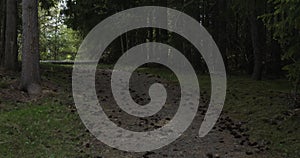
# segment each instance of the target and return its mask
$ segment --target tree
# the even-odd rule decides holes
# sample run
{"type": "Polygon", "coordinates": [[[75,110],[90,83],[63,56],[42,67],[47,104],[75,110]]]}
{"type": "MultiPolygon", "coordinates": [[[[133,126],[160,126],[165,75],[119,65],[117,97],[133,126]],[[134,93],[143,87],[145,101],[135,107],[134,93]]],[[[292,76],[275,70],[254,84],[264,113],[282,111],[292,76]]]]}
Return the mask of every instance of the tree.
{"type": "Polygon", "coordinates": [[[21,89],[28,92],[30,94],[31,94],[35,95],[40,93],[41,91],[40,83],[41,77],[40,79],[39,57],[39,38],[38,15],[38,0],[23,0],[22,10],[23,16],[22,20],[23,24],[23,35],[22,42],[23,40],[22,53],[22,68],[21,85],[21,89]]]}
{"type": "Polygon", "coordinates": [[[17,42],[17,1],[15,0],[7,0],[6,8],[7,6],[6,13],[6,22],[5,41],[5,60],[4,65],[5,69],[10,70],[17,70],[18,66],[18,62],[17,57],[18,53],[17,42]]]}
{"type": "Polygon", "coordinates": [[[289,61],[289,64],[283,68],[288,72],[288,77],[292,82],[294,86],[294,94],[295,106],[297,103],[297,92],[299,88],[300,84],[300,13],[300,0],[276,0],[274,1],[269,1],[269,5],[273,6],[273,11],[269,13],[262,16],[261,17],[269,30],[273,32],[273,38],[279,42],[284,52],[283,58],[289,61]]]}
{"type": "Polygon", "coordinates": [[[262,79],[264,51],[263,49],[265,42],[265,38],[264,27],[262,21],[257,17],[260,15],[256,5],[257,5],[257,1],[255,0],[251,0],[249,7],[250,7],[249,12],[249,18],[251,34],[253,51],[254,57],[254,68],[253,72],[252,77],[254,80],[260,80],[262,79]]]}
{"type": "Polygon", "coordinates": [[[60,8],[61,3],[60,2],[52,4],[54,5],[46,8],[46,9],[41,7],[44,5],[40,5],[39,11],[40,43],[40,59],[43,60],[51,60],[49,59],[58,60],[73,59],[81,42],[81,38],[76,31],[64,25],[64,18],[61,13],[61,6],[60,8]]]}
{"type": "Polygon", "coordinates": [[[1,0],[0,3],[0,67],[4,66],[4,61],[5,45],[5,32],[6,24],[5,26],[6,20],[6,0],[1,0]]]}
{"type": "Polygon", "coordinates": [[[261,80],[263,72],[265,56],[266,55],[264,47],[266,44],[266,33],[265,28],[261,19],[259,19],[259,16],[265,13],[266,1],[267,0],[249,0],[243,1],[237,0],[233,0],[234,5],[236,6],[235,10],[237,14],[240,14],[244,19],[248,18],[249,26],[248,30],[250,30],[252,48],[254,60],[253,64],[254,64],[252,75],[253,80],[261,80]]]}
{"type": "MultiPolygon", "coordinates": [[[[189,15],[201,23],[209,32],[212,35],[220,49],[228,72],[233,73],[246,73],[252,76],[254,80],[261,80],[263,75],[274,77],[278,77],[282,74],[281,67],[285,65],[281,60],[282,49],[278,47],[278,41],[271,38],[274,30],[267,30],[263,22],[259,17],[270,10],[270,4],[267,3],[267,0],[203,0],[195,1],[183,0],[173,1],[169,0],[163,1],[154,0],[148,1],[143,0],[131,1],[125,0],[121,2],[116,0],[104,1],[90,0],[92,1],[67,0],[66,7],[63,11],[66,25],[78,31],[84,36],[97,24],[108,16],[125,9],[141,6],[167,6],[185,13],[189,15]]],[[[147,41],[153,41],[166,43],[180,50],[191,62],[194,67],[204,73],[207,72],[204,61],[199,54],[187,40],[171,32],[155,28],[143,28],[123,34],[116,42],[112,43],[105,58],[116,60],[123,52],[139,43],[144,43],[147,41]]],[[[274,3],[280,3],[288,0],[275,0],[274,3]]],[[[287,3],[299,3],[299,0],[292,0],[287,3]]],[[[286,7],[287,11],[290,8],[286,7]]]]}
{"type": "Polygon", "coordinates": [[[228,22],[227,15],[228,4],[227,0],[217,0],[215,6],[213,17],[214,18],[213,29],[214,29],[213,33],[214,39],[216,42],[218,46],[223,57],[223,58],[226,68],[228,67],[227,52],[227,29],[227,20],[228,22]]]}

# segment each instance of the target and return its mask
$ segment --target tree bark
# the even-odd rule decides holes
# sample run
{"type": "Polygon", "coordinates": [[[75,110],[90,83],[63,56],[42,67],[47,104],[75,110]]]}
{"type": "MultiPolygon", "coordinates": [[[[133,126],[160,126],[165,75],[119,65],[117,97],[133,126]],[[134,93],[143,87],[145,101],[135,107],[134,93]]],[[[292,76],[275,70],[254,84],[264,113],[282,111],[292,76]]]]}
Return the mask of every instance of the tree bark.
{"type": "MultiPolygon", "coordinates": [[[[194,67],[196,72],[201,72],[203,73],[205,71],[203,65],[202,57],[200,53],[196,51],[192,53],[192,64],[194,67]]],[[[199,8],[203,8],[204,4],[199,2],[198,6],[195,12],[196,16],[196,20],[203,25],[203,24],[204,17],[203,19],[204,12],[199,8]]]]}
{"type": "Polygon", "coordinates": [[[38,17],[38,0],[23,0],[22,8],[23,14],[22,20],[23,22],[23,34],[22,61],[22,68],[21,85],[21,89],[28,92],[30,94],[36,95],[40,93],[41,92],[40,83],[41,77],[40,79],[39,57],[39,40],[38,17]]]}
{"type": "Polygon", "coordinates": [[[227,1],[225,0],[219,0],[215,3],[217,3],[217,8],[215,16],[215,26],[216,38],[216,42],[222,55],[223,59],[227,71],[227,73],[229,69],[228,68],[227,49],[227,16],[226,18],[227,1]]]}
{"type": "MultiPolygon", "coordinates": [[[[168,43],[168,38],[169,34],[168,30],[164,29],[157,29],[156,34],[156,42],[165,43],[165,44],[168,43]]],[[[160,60],[165,61],[171,62],[168,60],[170,60],[168,54],[166,53],[162,53],[160,49],[159,56],[160,60]]],[[[168,12],[166,11],[165,13],[160,16],[164,19],[163,23],[164,21],[164,27],[167,28],[168,28],[168,12]]],[[[160,6],[164,7],[168,7],[168,1],[166,0],[162,1],[160,1],[160,6]]]]}
{"type": "Polygon", "coordinates": [[[1,8],[0,13],[0,67],[3,67],[4,66],[4,62],[5,46],[5,32],[6,24],[5,26],[6,22],[6,0],[1,0],[0,5],[0,10],[1,8]]]}
{"type": "MultiPolygon", "coordinates": [[[[257,13],[254,9],[249,12],[251,12],[249,18],[250,25],[251,31],[252,44],[254,57],[254,67],[252,77],[252,79],[256,80],[260,80],[262,79],[263,67],[264,53],[263,46],[265,37],[263,36],[265,35],[263,23],[256,17],[258,17],[257,13]]],[[[253,8],[256,8],[255,7],[255,2],[253,2],[253,8]]]]}
{"type": "Polygon", "coordinates": [[[269,73],[275,77],[277,78],[281,76],[282,74],[282,65],[281,56],[282,50],[279,43],[277,43],[279,42],[273,39],[269,39],[271,40],[270,45],[270,51],[269,49],[271,56],[271,69],[269,73]]]}
{"type": "Polygon", "coordinates": [[[4,65],[5,69],[10,70],[16,71],[18,67],[17,52],[18,51],[17,48],[17,0],[7,0],[6,8],[7,6],[6,15],[6,24],[5,43],[5,60],[4,65]]]}

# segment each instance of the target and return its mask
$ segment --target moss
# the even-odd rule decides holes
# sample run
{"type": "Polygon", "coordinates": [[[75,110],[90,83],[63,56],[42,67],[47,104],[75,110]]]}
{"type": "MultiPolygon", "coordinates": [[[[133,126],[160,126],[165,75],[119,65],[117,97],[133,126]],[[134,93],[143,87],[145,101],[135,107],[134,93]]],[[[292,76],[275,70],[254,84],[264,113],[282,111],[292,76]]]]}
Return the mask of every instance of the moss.
{"type": "Polygon", "coordinates": [[[5,89],[9,87],[9,84],[8,83],[4,81],[0,81],[0,88],[5,89]]]}

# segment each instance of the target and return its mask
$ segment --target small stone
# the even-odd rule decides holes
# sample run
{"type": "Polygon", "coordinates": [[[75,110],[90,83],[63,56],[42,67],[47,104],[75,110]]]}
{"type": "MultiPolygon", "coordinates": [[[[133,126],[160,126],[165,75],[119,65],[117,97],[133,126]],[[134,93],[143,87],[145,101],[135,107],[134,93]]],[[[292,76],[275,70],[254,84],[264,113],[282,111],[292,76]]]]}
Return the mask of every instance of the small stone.
{"type": "Polygon", "coordinates": [[[251,146],[255,146],[259,144],[256,142],[249,142],[248,145],[251,146]]]}
{"type": "Polygon", "coordinates": [[[249,151],[248,152],[247,150],[246,155],[253,155],[253,152],[249,151]]]}
{"type": "Polygon", "coordinates": [[[90,143],[86,143],[85,146],[86,148],[90,148],[90,143]]]}
{"type": "Polygon", "coordinates": [[[213,154],[211,153],[209,153],[205,155],[209,158],[213,158],[213,154]]]}

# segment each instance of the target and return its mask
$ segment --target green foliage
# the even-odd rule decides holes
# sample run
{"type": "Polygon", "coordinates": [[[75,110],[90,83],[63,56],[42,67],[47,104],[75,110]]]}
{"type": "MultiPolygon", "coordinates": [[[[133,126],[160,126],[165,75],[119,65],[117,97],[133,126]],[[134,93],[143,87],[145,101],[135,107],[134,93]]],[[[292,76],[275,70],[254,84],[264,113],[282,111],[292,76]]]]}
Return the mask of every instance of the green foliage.
{"type": "Polygon", "coordinates": [[[61,13],[61,6],[60,8],[61,3],[56,3],[55,6],[51,7],[47,10],[43,9],[42,4],[39,11],[40,21],[40,41],[41,59],[44,60],[54,59],[55,60],[66,60],[64,59],[73,60],[75,57],[75,55],[80,44],[82,38],[78,34],[78,32],[72,29],[67,27],[64,23],[65,19],[61,13]]]}
{"type": "MultiPolygon", "coordinates": [[[[65,17],[64,23],[69,27],[80,32],[83,37],[94,27],[100,22],[111,15],[123,10],[135,7],[151,5],[158,6],[166,6],[186,13],[201,23],[211,34],[215,40],[221,51],[228,70],[234,73],[253,73],[253,67],[255,59],[253,48],[253,44],[251,40],[251,32],[249,19],[250,15],[258,18],[257,16],[274,11],[274,4],[282,1],[277,0],[267,3],[267,0],[212,0],[190,1],[181,0],[177,1],[163,1],[155,0],[149,1],[143,0],[125,1],[109,0],[92,0],[88,1],[76,0],[66,0],[66,4],[62,12],[65,17]]],[[[109,56],[106,58],[113,59],[117,59],[126,49],[134,46],[138,43],[143,43],[146,41],[157,41],[162,40],[162,42],[169,43],[182,52],[192,61],[192,65],[198,68],[205,64],[201,57],[196,55],[195,50],[190,49],[191,45],[187,41],[183,42],[170,33],[168,34],[167,39],[158,39],[161,37],[156,35],[157,30],[145,29],[140,29],[122,36],[115,40],[108,52],[109,56]]],[[[262,24],[262,20],[259,19],[259,35],[261,35],[261,40],[256,43],[261,43],[263,60],[264,74],[276,77],[280,77],[282,74],[281,68],[285,65],[280,58],[281,50],[274,51],[278,46],[278,42],[273,40],[271,34],[277,34],[282,32],[291,32],[286,30],[273,32],[276,30],[267,31],[262,24]]],[[[300,45],[298,40],[289,40],[289,44],[292,41],[294,46],[300,45]]],[[[284,37],[285,39],[296,36],[294,32],[291,37],[290,33],[284,37]]],[[[292,48],[299,49],[291,46],[282,48],[285,50],[292,48]]],[[[289,26],[295,26],[296,20],[289,26]]],[[[279,42],[283,45],[286,45],[286,42],[279,42]]],[[[296,0],[287,2],[289,3],[296,2],[296,0]]],[[[293,15],[299,15],[298,11],[293,15]]],[[[274,19],[269,21],[273,23],[274,19]]],[[[282,25],[284,30],[285,25],[282,25]]]]}
{"type": "Polygon", "coordinates": [[[41,9],[42,8],[46,10],[48,10],[53,7],[57,4],[59,0],[42,0],[38,1],[40,2],[41,9]]]}
{"type": "Polygon", "coordinates": [[[264,21],[269,30],[271,30],[275,39],[279,41],[285,53],[282,59],[287,59],[292,63],[289,65],[284,67],[284,70],[286,70],[291,81],[293,81],[296,91],[299,84],[300,76],[300,0],[269,0],[268,3],[273,7],[271,12],[260,17],[264,20],[264,21]]]}
{"type": "Polygon", "coordinates": [[[75,30],[79,30],[82,34],[83,35],[87,35],[88,32],[100,22],[107,17],[120,11],[129,8],[133,6],[137,6],[139,0],[135,1],[125,0],[120,1],[116,0],[91,0],[87,1],[81,0],[67,0],[66,2],[66,6],[63,11],[63,14],[67,17],[65,23],[70,27],[75,30]]]}

